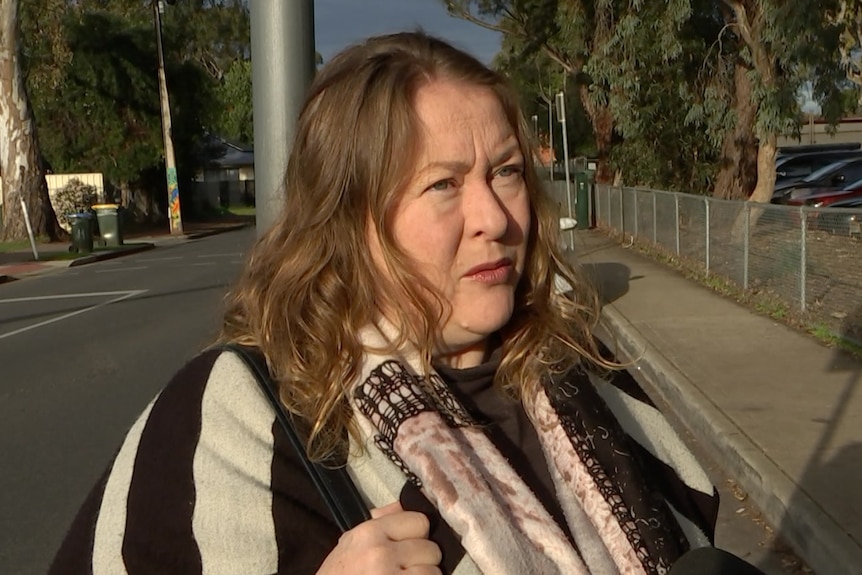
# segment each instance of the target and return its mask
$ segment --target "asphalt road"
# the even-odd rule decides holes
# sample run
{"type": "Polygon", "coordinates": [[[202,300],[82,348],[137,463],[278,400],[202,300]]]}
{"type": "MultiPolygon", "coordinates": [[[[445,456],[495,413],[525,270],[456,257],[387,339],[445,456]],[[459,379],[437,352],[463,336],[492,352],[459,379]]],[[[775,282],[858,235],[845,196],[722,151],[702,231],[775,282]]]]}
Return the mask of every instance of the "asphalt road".
{"type": "Polygon", "coordinates": [[[255,236],[253,227],[94,264],[66,269],[60,273],[0,285],[0,574],[43,574],[78,508],[111,459],[128,427],[182,364],[213,341],[218,331],[225,292],[239,273],[243,259],[255,236]]]}
{"type": "MultiPolygon", "coordinates": [[[[57,274],[0,285],[0,574],[26,575],[44,573],[78,507],[111,460],[125,432],[172,375],[188,359],[212,342],[219,328],[223,296],[239,272],[244,256],[254,239],[254,228],[228,233],[95,264],[67,269],[57,274]]],[[[723,498],[718,528],[718,545],[749,560],[770,575],[802,575],[810,572],[779,540],[726,474],[700,452],[723,498]]]]}

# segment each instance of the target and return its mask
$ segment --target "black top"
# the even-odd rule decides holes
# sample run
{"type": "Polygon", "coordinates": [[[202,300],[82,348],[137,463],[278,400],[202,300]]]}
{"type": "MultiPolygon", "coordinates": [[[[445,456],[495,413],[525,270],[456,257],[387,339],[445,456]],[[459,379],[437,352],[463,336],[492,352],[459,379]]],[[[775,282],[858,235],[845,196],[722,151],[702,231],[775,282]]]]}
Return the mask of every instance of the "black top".
{"type": "Polygon", "coordinates": [[[484,430],[489,439],[517,473],[521,476],[573,544],[573,539],[556,495],[556,491],[538,435],[521,403],[511,398],[493,384],[494,378],[500,363],[500,351],[497,350],[488,361],[476,367],[460,369],[434,363],[434,368],[471,416],[485,425],[484,430]]]}

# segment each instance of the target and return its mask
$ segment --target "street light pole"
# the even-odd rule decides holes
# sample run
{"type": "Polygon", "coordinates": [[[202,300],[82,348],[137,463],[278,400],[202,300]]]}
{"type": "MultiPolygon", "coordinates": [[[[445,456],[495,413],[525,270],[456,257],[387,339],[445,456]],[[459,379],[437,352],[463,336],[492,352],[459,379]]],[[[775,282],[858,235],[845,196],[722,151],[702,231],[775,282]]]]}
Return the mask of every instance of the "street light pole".
{"type": "Polygon", "coordinates": [[[285,194],[296,192],[284,189],[284,177],[290,148],[292,144],[298,116],[315,72],[314,0],[253,0],[249,5],[250,12],[252,67],[256,217],[257,232],[259,236],[277,222],[283,209],[285,194]]]}
{"type": "Polygon", "coordinates": [[[164,145],[165,166],[168,197],[168,215],[171,235],[183,235],[183,229],[181,213],[177,173],[171,131],[171,116],[165,71],[161,29],[161,13],[163,5],[161,0],[152,0],[154,13],[158,56],[158,74],[161,115],[164,145]]]}

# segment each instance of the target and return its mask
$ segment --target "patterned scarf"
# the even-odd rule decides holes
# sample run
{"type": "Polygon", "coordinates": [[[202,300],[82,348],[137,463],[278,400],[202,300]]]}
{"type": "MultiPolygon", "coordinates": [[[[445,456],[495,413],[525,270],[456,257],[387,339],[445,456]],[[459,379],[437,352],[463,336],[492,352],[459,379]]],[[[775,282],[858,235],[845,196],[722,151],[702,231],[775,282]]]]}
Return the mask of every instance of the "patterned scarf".
{"type": "MultiPolygon", "coordinates": [[[[560,504],[575,542],[574,547],[554,519],[435,372],[421,377],[417,355],[409,352],[392,357],[367,354],[361,376],[353,387],[353,402],[366,452],[349,460],[348,467],[361,492],[376,506],[397,500],[406,480],[419,487],[460,539],[467,555],[454,573],[533,574],[619,574],[665,573],[680,554],[692,547],[708,544],[705,536],[687,536],[657,490],[648,488],[627,436],[589,378],[561,378],[536,398],[530,416],[539,437],[560,504]]],[[[362,333],[368,348],[383,349],[387,339],[375,328],[362,333]]],[[[696,465],[692,457],[685,462],[696,465]]]]}

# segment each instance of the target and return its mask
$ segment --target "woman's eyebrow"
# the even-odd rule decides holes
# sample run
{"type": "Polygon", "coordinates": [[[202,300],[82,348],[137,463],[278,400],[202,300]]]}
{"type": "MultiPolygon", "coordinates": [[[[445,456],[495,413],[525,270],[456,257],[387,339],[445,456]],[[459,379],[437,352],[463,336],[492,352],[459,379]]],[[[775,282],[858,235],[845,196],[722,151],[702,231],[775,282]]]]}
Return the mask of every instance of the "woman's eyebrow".
{"type": "Polygon", "coordinates": [[[425,175],[426,173],[436,169],[441,168],[451,171],[458,172],[467,172],[471,169],[471,164],[467,162],[456,160],[437,160],[429,163],[422,168],[417,172],[417,176],[425,175]]]}
{"type": "Polygon", "coordinates": [[[494,158],[490,165],[496,166],[512,158],[517,155],[521,153],[520,145],[516,142],[506,148],[494,158]]]}

